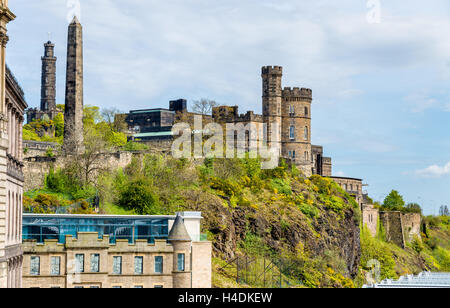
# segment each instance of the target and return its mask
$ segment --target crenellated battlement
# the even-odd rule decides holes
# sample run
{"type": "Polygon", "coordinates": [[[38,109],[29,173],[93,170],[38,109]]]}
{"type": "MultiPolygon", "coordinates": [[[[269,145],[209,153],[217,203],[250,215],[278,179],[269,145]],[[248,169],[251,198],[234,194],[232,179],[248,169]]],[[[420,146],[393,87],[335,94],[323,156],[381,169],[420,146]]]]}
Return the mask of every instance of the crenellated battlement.
{"type": "Polygon", "coordinates": [[[261,115],[256,114],[252,111],[248,111],[246,114],[240,114],[235,120],[235,122],[263,122],[263,116],[261,115]]]}
{"type": "Polygon", "coordinates": [[[295,87],[293,88],[289,87],[285,87],[282,92],[283,98],[294,98],[311,99],[312,101],[312,90],[307,88],[303,88],[295,87]]]}
{"type": "Polygon", "coordinates": [[[265,66],[263,67],[262,68],[262,75],[282,75],[283,71],[283,67],[279,66],[265,66]]]}

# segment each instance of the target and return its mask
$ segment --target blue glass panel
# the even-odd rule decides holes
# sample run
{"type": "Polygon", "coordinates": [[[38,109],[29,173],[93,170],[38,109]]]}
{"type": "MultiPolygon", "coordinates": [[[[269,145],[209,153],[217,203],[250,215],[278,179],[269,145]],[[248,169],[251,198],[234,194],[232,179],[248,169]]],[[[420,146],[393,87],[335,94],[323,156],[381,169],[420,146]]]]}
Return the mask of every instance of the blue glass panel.
{"type": "Polygon", "coordinates": [[[110,235],[110,243],[115,243],[117,239],[126,239],[131,243],[138,239],[144,239],[151,243],[156,239],[167,239],[168,235],[168,219],[162,219],[149,217],[145,218],[140,217],[135,219],[128,217],[107,218],[99,217],[94,217],[90,218],[84,217],[49,217],[28,217],[24,214],[23,223],[23,239],[33,239],[41,243],[46,239],[57,239],[61,243],[65,243],[65,235],[71,235],[76,238],[78,232],[97,232],[100,239],[105,235],[110,235]]]}

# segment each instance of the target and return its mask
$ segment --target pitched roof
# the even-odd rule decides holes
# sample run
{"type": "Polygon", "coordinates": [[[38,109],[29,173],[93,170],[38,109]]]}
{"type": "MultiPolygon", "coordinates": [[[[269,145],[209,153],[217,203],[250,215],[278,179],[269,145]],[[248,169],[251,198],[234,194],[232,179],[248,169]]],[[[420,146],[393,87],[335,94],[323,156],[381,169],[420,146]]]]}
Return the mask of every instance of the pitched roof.
{"type": "Polygon", "coordinates": [[[192,240],[189,235],[184,224],[183,219],[180,215],[177,215],[176,219],[173,225],[168,237],[168,241],[192,241],[192,240]]]}

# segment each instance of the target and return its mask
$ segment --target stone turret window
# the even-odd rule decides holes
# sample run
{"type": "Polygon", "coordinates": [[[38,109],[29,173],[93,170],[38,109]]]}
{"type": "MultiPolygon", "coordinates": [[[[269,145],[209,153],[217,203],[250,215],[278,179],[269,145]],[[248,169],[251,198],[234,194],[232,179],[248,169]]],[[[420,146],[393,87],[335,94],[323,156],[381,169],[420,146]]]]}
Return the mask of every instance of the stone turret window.
{"type": "Polygon", "coordinates": [[[290,133],[289,131],[290,138],[291,140],[295,140],[295,126],[291,125],[290,128],[290,133]]]}
{"type": "Polygon", "coordinates": [[[308,107],[305,107],[305,116],[308,116],[309,114],[309,112],[308,107]]]}
{"type": "Polygon", "coordinates": [[[180,271],[185,271],[185,254],[181,254],[181,253],[177,255],[177,270],[180,271]]]}
{"type": "Polygon", "coordinates": [[[308,151],[305,151],[304,155],[305,153],[305,161],[309,161],[309,155],[308,151]]]}
{"type": "Polygon", "coordinates": [[[291,116],[295,115],[295,111],[294,106],[290,105],[289,108],[289,113],[291,116]]]}
{"type": "Polygon", "coordinates": [[[305,127],[304,132],[304,140],[309,140],[309,131],[308,127],[305,127]]]}

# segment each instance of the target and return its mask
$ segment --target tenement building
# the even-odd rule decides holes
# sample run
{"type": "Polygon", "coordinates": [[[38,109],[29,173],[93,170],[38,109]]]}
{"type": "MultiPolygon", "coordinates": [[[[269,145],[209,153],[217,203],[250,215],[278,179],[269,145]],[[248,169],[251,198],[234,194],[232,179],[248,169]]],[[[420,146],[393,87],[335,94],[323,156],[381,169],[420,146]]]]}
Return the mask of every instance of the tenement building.
{"type": "Polygon", "coordinates": [[[0,5],[0,78],[1,89],[0,94],[0,288],[13,287],[21,287],[22,265],[22,248],[21,244],[22,220],[22,204],[23,184],[24,180],[22,170],[22,127],[24,111],[27,107],[21,87],[5,63],[5,49],[9,39],[6,30],[6,25],[16,17],[8,8],[8,0],[1,0],[0,5]]]}
{"type": "Polygon", "coordinates": [[[24,256],[23,287],[28,288],[211,288],[211,242],[206,241],[200,234],[201,212],[183,212],[173,216],[120,216],[98,215],[44,215],[24,214],[23,237],[24,256]]]}

